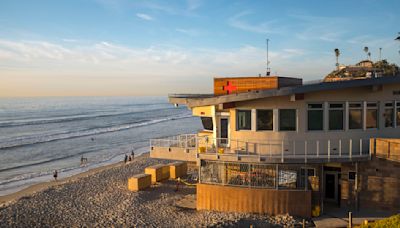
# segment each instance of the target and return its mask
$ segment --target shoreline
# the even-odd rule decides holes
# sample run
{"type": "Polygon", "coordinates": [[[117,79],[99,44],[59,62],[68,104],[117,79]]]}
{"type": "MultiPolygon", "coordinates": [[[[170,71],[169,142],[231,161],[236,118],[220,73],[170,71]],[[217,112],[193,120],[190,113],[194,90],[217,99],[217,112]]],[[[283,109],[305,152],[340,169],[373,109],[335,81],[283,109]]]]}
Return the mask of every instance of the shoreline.
{"type": "MultiPolygon", "coordinates": [[[[0,208],[5,207],[15,202],[24,197],[30,196],[42,191],[49,189],[51,187],[63,185],[67,183],[73,182],[78,180],[84,177],[87,177],[106,170],[118,167],[124,165],[124,161],[120,161],[115,163],[104,165],[105,166],[96,167],[80,173],[54,181],[55,180],[49,181],[41,182],[34,184],[10,194],[0,196],[0,208]]],[[[145,152],[134,158],[137,159],[143,156],[146,156],[150,152],[145,152]]]]}

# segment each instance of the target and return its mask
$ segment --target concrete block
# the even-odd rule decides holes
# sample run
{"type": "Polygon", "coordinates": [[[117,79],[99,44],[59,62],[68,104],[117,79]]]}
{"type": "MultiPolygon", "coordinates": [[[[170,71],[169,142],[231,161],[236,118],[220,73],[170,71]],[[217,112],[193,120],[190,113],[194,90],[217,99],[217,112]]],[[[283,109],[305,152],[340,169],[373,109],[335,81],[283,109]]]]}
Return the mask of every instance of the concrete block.
{"type": "Polygon", "coordinates": [[[148,166],[150,167],[145,168],[145,173],[151,175],[151,182],[154,183],[169,179],[169,175],[170,175],[169,171],[170,171],[169,165],[161,164],[157,164],[159,165],[148,166]]]}
{"type": "Polygon", "coordinates": [[[128,179],[128,189],[131,191],[137,191],[142,190],[149,187],[151,184],[151,175],[147,174],[137,174],[128,179]]]}
{"type": "Polygon", "coordinates": [[[169,165],[170,171],[169,169],[170,174],[170,178],[175,179],[179,177],[183,177],[187,175],[187,163],[185,162],[172,162],[174,163],[170,163],[169,165]]]}

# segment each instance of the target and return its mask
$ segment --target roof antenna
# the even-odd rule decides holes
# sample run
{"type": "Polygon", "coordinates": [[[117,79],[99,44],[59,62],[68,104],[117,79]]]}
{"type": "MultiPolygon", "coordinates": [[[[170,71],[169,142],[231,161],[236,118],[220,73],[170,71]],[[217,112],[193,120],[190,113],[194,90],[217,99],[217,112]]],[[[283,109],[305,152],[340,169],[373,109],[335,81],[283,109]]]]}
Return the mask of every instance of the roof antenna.
{"type": "Polygon", "coordinates": [[[269,63],[270,63],[269,58],[269,40],[267,37],[266,41],[267,55],[267,63],[266,76],[270,76],[270,72],[269,63]]]}

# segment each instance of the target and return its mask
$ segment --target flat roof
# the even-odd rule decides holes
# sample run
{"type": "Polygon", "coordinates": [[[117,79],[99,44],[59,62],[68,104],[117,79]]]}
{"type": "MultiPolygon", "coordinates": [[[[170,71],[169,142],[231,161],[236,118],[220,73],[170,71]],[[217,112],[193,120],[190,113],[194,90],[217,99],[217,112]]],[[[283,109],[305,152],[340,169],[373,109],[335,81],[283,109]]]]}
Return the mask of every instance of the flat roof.
{"type": "Polygon", "coordinates": [[[374,78],[329,82],[322,82],[322,81],[311,83],[304,83],[303,85],[279,88],[280,89],[258,90],[242,93],[225,95],[203,94],[169,94],[169,103],[182,104],[192,107],[214,105],[225,103],[258,99],[271,97],[286,96],[297,94],[302,94],[314,92],[334,90],[351,88],[369,86],[381,85],[395,83],[400,83],[400,75],[395,76],[389,76],[374,78]]]}

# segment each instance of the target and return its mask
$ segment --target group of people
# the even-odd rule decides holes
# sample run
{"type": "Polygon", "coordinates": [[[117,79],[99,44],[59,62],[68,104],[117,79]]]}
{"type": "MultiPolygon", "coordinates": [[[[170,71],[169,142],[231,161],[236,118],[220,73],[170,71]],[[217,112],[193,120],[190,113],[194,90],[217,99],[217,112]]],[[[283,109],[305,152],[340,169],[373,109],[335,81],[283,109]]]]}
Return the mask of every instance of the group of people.
{"type": "Polygon", "coordinates": [[[132,150],[130,155],[128,156],[126,153],[125,156],[124,161],[125,163],[130,162],[134,160],[134,156],[135,154],[133,150],[132,150]]]}
{"type": "MultiPolygon", "coordinates": [[[[130,155],[128,156],[126,153],[125,156],[124,161],[125,163],[133,161],[134,159],[135,154],[133,150],[132,150],[130,155]]],[[[81,165],[85,165],[88,161],[88,159],[82,155],[81,158],[81,165]]],[[[55,170],[54,169],[53,176],[55,180],[56,182],[58,177],[58,172],[59,171],[55,170]]]]}

